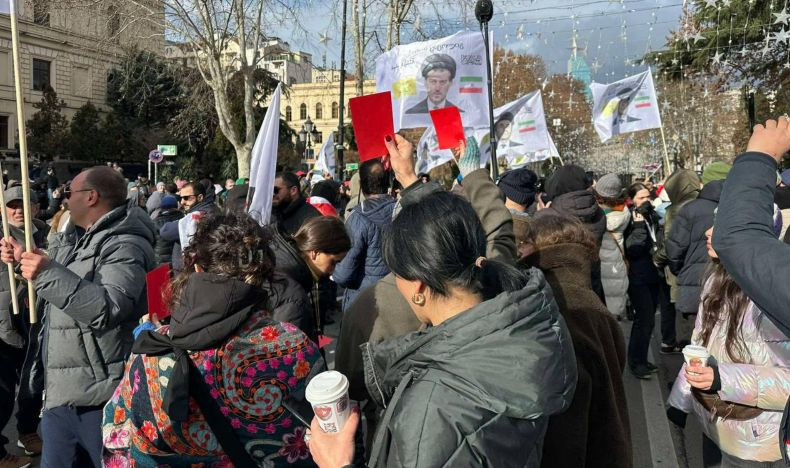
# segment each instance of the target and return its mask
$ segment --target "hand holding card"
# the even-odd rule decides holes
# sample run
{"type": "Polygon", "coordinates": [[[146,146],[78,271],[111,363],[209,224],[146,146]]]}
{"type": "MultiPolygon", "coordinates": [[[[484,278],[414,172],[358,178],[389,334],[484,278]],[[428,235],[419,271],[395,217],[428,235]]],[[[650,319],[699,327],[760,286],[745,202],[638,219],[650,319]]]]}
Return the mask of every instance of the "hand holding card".
{"type": "Polygon", "coordinates": [[[388,151],[385,142],[385,137],[394,135],[392,101],[390,92],[383,92],[350,99],[349,104],[355,136],[361,162],[387,155],[388,151]]]}

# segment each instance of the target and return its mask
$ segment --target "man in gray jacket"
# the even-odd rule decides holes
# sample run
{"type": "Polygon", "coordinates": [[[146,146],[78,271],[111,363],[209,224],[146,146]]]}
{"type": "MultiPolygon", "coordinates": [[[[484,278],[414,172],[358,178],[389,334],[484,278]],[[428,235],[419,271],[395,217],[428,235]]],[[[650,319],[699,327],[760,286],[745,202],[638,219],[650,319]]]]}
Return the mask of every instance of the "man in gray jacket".
{"type": "Polygon", "coordinates": [[[34,285],[43,324],[40,342],[44,373],[44,409],[41,424],[44,446],[41,464],[46,467],[101,466],[101,429],[102,409],[121,380],[125,361],[130,353],[133,340],[132,330],[146,310],[145,274],[155,267],[153,248],[155,229],[147,214],[138,207],[126,208],[126,184],[120,174],[107,167],[94,167],[80,173],[64,193],[71,213],[72,228],[54,237],[47,251],[23,252],[22,246],[10,237],[2,241],[2,261],[20,265],[22,276],[34,285]],[[90,460],[75,460],[79,447],[90,456],[90,460]]]}

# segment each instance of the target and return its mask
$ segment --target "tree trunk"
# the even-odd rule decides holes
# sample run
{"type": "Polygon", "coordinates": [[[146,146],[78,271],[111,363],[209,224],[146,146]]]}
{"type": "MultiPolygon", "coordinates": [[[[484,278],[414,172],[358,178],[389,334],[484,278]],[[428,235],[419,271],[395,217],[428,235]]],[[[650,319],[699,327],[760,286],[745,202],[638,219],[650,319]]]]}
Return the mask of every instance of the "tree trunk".
{"type": "Polygon", "coordinates": [[[353,0],[352,5],[352,25],[354,38],[355,60],[355,78],[356,96],[362,96],[364,88],[364,60],[365,38],[365,14],[366,6],[363,0],[353,0]],[[360,9],[363,17],[360,23],[360,9]]]}

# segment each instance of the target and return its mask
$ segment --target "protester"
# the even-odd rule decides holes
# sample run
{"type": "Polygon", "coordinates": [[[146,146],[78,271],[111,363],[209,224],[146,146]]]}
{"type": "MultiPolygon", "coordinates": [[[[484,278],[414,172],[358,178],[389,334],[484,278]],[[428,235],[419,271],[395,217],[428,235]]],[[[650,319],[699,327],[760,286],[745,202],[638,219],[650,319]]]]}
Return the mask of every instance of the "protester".
{"type": "MultiPolygon", "coordinates": [[[[336,350],[335,368],[348,377],[351,397],[359,401],[370,400],[365,383],[364,368],[360,346],[367,342],[373,344],[419,330],[421,325],[410,308],[408,301],[403,298],[396,285],[395,276],[391,273],[374,285],[363,289],[349,308],[345,311],[336,350]]],[[[470,202],[485,230],[487,242],[487,257],[509,263],[515,262],[516,247],[513,235],[513,217],[504,204],[502,193],[490,178],[486,170],[480,168],[478,147],[475,140],[470,138],[459,162],[462,178],[462,193],[470,202]]],[[[410,143],[400,137],[397,149],[390,146],[390,160],[397,179],[406,186],[396,207],[405,207],[418,203],[428,195],[443,190],[437,182],[423,183],[416,177],[410,143]]],[[[374,428],[379,418],[372,403],[365,406],[367,428],[374,428]]],[[[369,429],[367,447],[371,447],[373,431],[369,429]]]]}
{"type": "Polygon", "coordinates": [[[75,177],[65,195],[68,200],[72,224],[66,232],[58,234],[48,247],[48,251],[23,252],[22,246],[10,237],[2,241],[2,261],[20,265],[23,278],[34,282],[37,298],[43,308],[44,325],[40,340],[45,385],[41,429],[43,440],[42,466],[70,466],[76,454],[88,453],[89,459],[76,461],[73,466],[101,466],[101,408],[109,399],[120,381],[125,361],[131,351],[131,332],[146,309],[145,274],[155,266],[153,247],[156,232],[144,210],[126,207],[126,188],[121,174],[104,165],[85,170],[75,177]]]}
{"type": "MultiPolygon", "coordinates": [[[[6,427],[16,406],[16,413],[18,440],[16,444],[22,447],[26,455],[39,455],[42,449],[42,442],[37,433],[42,396],[41,391],[34,391],[29,384],[33,361],[25,357],[34,354],[36,349],[36,338],[40,325],[30,325],[28,309],[26,305],[27,291],[27,281],[17,280],[17,290],[11,292],[7,267],[0,268],[0,427],[6,427]],[[12,294],[18,297],[19,315],[12,315],[12,294]],[[19,384],[18,394],[16,388],[19,384]]],[[[10,233],[18,243],[24,245],[25,239],[23,201],[23,188],[19,185],[7,187],[4,193],[6,214],[8,218],[10,233]]],[[[0,435],[0,467],[18,467],[34,461],[27,456],[17,456],[6,451],[5,446],[9,441],[0,435]]],[[[36,248],[45,249],[49,226],[39,219],[33,219],[33,241],[36,248]]]]}
{"type": "Polygon", "coordinates": [[[389,186],[389,176],[380,160],[369,160],[361,164],[359,169],[361,190],[365,197],[346,219],[346,228],[351,237],[352,246],[345,258],[337,266],[333,275],[333,280],[345,289],[342,306],[344,312],[353,302],[360,290],[374,284],[389,273],[381,255],[381,239],[383,231],[389,227],[396,200],[387,194],[389,186]]]}
{"type": "Polygon", "coordinates": [[[41,220],[46,222],[53,218],[58,211],[60,211],[63,200],[63,191],[66,186],[59,186],[52,191],[52,195],[45,209],[42,210],[36,217],[41,220]]]}
{"type": "Polygon", "coordinates": [[[361,192],[359,171],[357,172],[350,178],[349,185],[349,201],[346,206],[345,210],[346,216],[364,199],[364,197],[361,192]]]}
{"type": "Polygon", "coordinates": [[[272,222],[280,231],[284,235],[294,235],[304,223],[311,218],[321,216],[320,212],[307,202],[300,189],[300,185],[299,178],[295,174],[288,172],[284,172],[276,175],[274,186],[274,191],[272,203],[272,222]]]}
{"type": "Polygon", "coordinates": [[[153,219],[156,229],[155,258],[158,265],[171,262],[174,248],[176,241],[164,239],[159,233],[164,225],[171,222],[176,222],[184,217],[184,213],[178,209],[178,200],[173,196],[167,195],[162,198],[160,207],[160,211],[157,217],[153,219]]]}
{"type": "MultiPolygon", "coordinates": [[[[524,274],[510,266],[486,258],[486,234],[470,203],[448,192],[436,192],[401,210],[384,236],[383,253],[386,262],[396,276],[397,287],[419,320],[430,328],[403,337],[365,346],[366,374],[371,385],[371,396],[385,409],[372,449],[368,466],[441,466],[449,464],[461,466],[528,466],[540,460],[540,448],[548,417],[566,409],[574,392],[576,373],[570,338],[543,275],[535,268],[524,274]],[[491,350],[507,355],[520,355],[518,360],[501,360],[491,350]]],[[[405,141],[397,135],[399,149],[405,141]]]]}
{"type": "Polygon", "coordinates": [[[676,325],[677,280],[669,267],[666,249],[666,239],[672,229],[674,219],[683,207],[698,197],[702,184],[698,175],[693,170],[679,169],[672,174],[665,183],[663,192],[667,193],[671,204],[665,211],[663,218],[663,227],[656,230],[656,240],[657,250],[653,255],[654,261],[659,269],[659,274],[666,281],[660,281],[661,290],[660,294],[669,297],[667,305],[661,308],[661,327],[662,341],[660,351],[664,354],[680,353],[682,346],[678,343],[676,325]]]}
{"type": "Polygon", "coordinates": [[[198,225],[192,242],[184,251],[185,269],[173,280],[170,305],[172,313],[171,324],[156,331],[143,331],[136,341],[122,381],[104,410],[103,426],[105,467],[125,465],[186,467],[227,465],[232,462],[236,466],[311,466],[303,439],[305,429],[282,403],[287,401],[295,408],[305,408],[304,389],[309,379],[324,367],[316,345],[292,324],[274,322],[267,309],[268,296],[261,286],[274,278],[274,255],[269,247],[270,235],[250,217],[242,215],[218,215],[206,218],[198,225]],[[245,452],[241,458],[228,449],[226,436],[239,441],[245,452]],[[232,434],[222,436],[221,425],[231,428],[232,434]],[[194,385],[204,385],[201,393],[194,385]],[[237,258],[248,259],[241,264],[237,258]],[[264,394],[278,396],[262,398],[264,394]]]}
{"type": "Polygon", "coordinates": [[[225,198],[224,205],[224,213],[230,213],[241,214],[246,212],[247,208],[248,197],[250,190],[248,183],[243,179],[239,178],[236,182],[236,185],[231,189],[228,192],[225,198]]]}
{"type": "MultiPolygon", "coordinates": [[[[547,179],[545,185],[546,193],[551,203],[549,209],[561,214],[578,218],[591,231],[599,248],[606,230],[607,222],[603,210],[598,206],[595,196],[591,193],[592,180],[580,166],[568,165],[561,167],[547,179]]],[[[601,277],[601,266],[599,261],[592,266],[592,287],[601,300],[605,302],[605,295],[603,289],[601,277]]]]}
{"type": "Polygon", "coordinates": [[[45,176],[46,184],[47,194],[51,202],[53,196],[53,192],[60,184],[59,180],[55,173],[55,170],[53,166],[49,166],[46,172],[46,178],[45,176]]]}
{"type": "Polygon", "coordinates": [[[337,184],[331,180],[324,180],[317,183],[313,186],[310,197],[307,198],[307,202],[319,211],[324,216],[338,216],[338,212],[334,205],[336,204],[338,196],[338,191],[337,184]]]}
{"type": "MultiPolygon", "coordinates": [[[[763,314],[738,285],[717,258],[716,249],[709,243],[715,229],[709,228],[706,233],[708,241],[708,254],[714,261],[704,286],[692,342],[705,347],[710,355],[708,362],[702,365],[685,364],[679,373],[670,396],[668,417],[681,427],[685,426],[685,413],[694,412],[703,428],[706,444],[713,442],[721,451],[721,467],[751,466],[774,467],[785,466],[779,446],[784,444],[784,437],[780,437],[783,409],[790,393],[790,339],[769,320],[763,320],[763,314]]],[[[710,449],[702,454],[710,456],[710,449]]]]}
{"type": "Polygon", "coordinates": [[[182,249],[189,245],[190,232],[194,232],[194,226],[199,221],[201,217],[218,213],[218,209],[214,203],[205,199],[206,195],[205,186],[198,182],[191,182],[182,187],[179,192],[181,207],[185,214],[185,218],[164,223],[159,230],[159,235],[164,241],[173,242],[173,249],[171,260],[174,269],[181,269],[183,265],[182,249]]]}
{"type": "Polygon", "coordinates": [[[162,199],[166,194],[166,184],[161,181],[156,184],[156,191],[151,193],[146,202],[146,209],[149,215],[155,218],[154,213],[159,209],[161,205],[162,199]]]}
{"type": "Polygon", "coordinates": [[[632,202],[632,221],[625,233],[625,251],[629,266],[629,284],[628,295],[635,312],[628,348],[628,362],[630,369],[635,376],[642,379],[649,379],[651,374],[657,372],[657,367],[648,360],[648,352],[654,325],[656,308],[668,306],[668,296],[662,293],[661,279],[658,269],[653,261],[653,255],[657,249],[658,217],[653,208],[647,188],[642,183],[634,183],[628,189],[628,196],[632,202]]]}
{"type": "Polygon", "coordinates": [[[308,335],[317,340],[317,336],[321,334],[327,317],[336,306],[335,299],[321,295],[321,290],[327,287],[324,283],[334,271],[336,266],[344,257],[351,247],[351,241],[341,220],[336,217],[316,217],[308,220],[293,236],[283,237],[279,232],[274,235],[273,246],[278,270],[297,282],[310,297],[312,307],[314,330],[304,330],[308,335]]]}
{"type": "Polygon", "coordinates": [[[786,233],[790,224],[790,168],[781,173],[778,186],[775,193],[774,202],[782,212],[783,224],[782,232],[780,234],[780,239],[786,239],[786,233]]]}
{"type": "Polygon", "coordinates": [[[538,178],[534,172],[526,168],[519,168],[504,173],[497,183],[505,198],[505,205],[514,215],[527,216],[527,210],[535,201],[538,178]]]}
{"type": "Polygon", "coordinates": [[[543,272],[553,292],[561,314],[565,320],[571,336],[577,364],[578,379],[573,399],[568,410],[550,418],[543,446],[542,467],[632,467],[631,441],[627,405],[622,376],[626,361],[624,338],[619,326],[604,305],[591,289],[590,268],[597,255],[598,248],[591,234],[577,219],[555,214],[547,210],[538,213],[531,222],[527,240],[534,250],[520,265],[537,267],[543,272]]]}
{"type": "Polygon", "coordinates": [[[620,177],[616,174],[610,173],[601,177],[595,186],[594,191],[598,204],[605,214],[607,223],[607,232],[603,237],[599,251],[602,284],[606,298],[606,307],[619,322],[625,318],[628,299],[628,268],[624,245],[624,234],[631,221],[631,213],[625,205],[625,191],[620,177]]]}
{"type": "Polygon", "coordinates": [[[724,180],[713,180],[705,185],[696,200],[689,203],[678,213],[665,243],[669,266],[673,273],[677,275],[677,294],[676,305],[677,311],[685,316],[696,314],[698,310],[702,287],[702,283],[705,271],[710,261],[707,250],[707,242],[706,231],[713,226],[715,211],[719,201],[724,184],[724,180]]]}

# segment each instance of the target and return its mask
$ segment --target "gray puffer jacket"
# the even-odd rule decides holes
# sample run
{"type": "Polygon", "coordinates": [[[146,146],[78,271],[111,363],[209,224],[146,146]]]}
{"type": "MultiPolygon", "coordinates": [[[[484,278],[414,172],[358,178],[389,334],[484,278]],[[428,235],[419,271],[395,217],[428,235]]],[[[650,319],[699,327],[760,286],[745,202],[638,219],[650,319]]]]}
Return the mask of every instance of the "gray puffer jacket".
{"type": "Polygon", "coordinates": [[[155,267],[154,252],[155,226],[142,208],[122,206],[107,213],[80,237],[74,226],[56,236],[49,244],[50,266],[40,273],[34,281],[39,309],[44,311],[41,339],[45,372],[44,410],[66,405],[83,406],[103,405],[109,400],[122,377],[125,361],[130,354],[133,340],[132,332],[140,317],[146,313],[146,273],[155,267]]]}
{"type": "Polygon", "coordinates": [[[601,268],[601,277],[608,310],[616,317],[625,317],[627,294],[629,284],[627,267],[625,261],[624,233],[630,222],[632,216],[628,208],[618,211],[610,211],[606,212],[607,232],[603,237],[599,253],[601,268]]]}
{"type": "Polygon", "coordinates": [[[577,378],[576,360],[569,332],[559,312],[551,290],[540,271],[532,268],[525,277],[524,289],[505,292],[434,327],[376,344],[367,343],[363,347],[366,381],[370,395],[387,409],[379,425],[371,451],[370,467],[422,467],[461,466],[530,467],[540,465],[541,449],[549,417],[567,409],[573,397],[577,378]]]}

